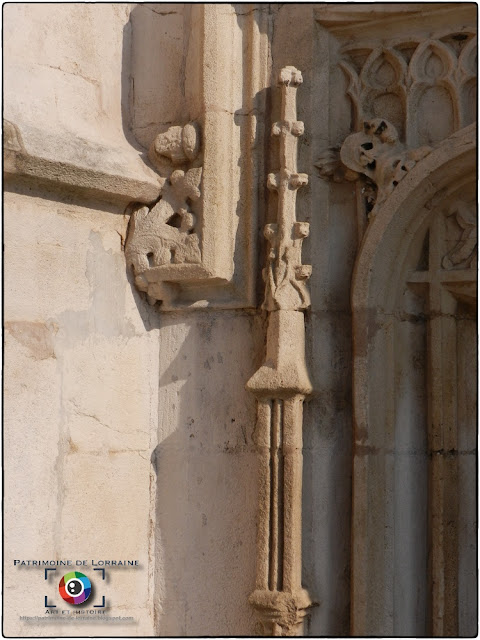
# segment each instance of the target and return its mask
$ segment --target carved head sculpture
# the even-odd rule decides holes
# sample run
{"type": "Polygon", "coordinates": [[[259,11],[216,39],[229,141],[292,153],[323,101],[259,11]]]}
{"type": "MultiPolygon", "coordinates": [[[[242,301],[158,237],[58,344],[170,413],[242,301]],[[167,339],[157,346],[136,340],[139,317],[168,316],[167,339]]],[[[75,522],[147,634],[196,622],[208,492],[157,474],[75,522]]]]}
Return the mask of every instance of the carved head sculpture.
{"type": "Polygon", "coordinates": [[[197,123],[191,122],[184,126],[175,126],[171,127],[165,132],[157,135],[152,144],[150,151],[151,159],[157,159],[163,157],[170,158],[173,164],[181,164],[195,159],[199,152],[200,146],[200,138],[199,127],[197,123]]]}

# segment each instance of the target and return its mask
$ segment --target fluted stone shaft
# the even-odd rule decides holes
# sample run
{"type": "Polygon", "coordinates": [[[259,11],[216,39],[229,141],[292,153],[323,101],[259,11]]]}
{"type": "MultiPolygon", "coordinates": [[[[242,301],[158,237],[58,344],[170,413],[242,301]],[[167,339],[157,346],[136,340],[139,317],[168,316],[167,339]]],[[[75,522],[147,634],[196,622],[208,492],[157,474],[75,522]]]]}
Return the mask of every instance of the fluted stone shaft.
{"type": "Polygon", "coordinates": [[[264,307],[269,313],[265,363],[248,382],[247,388],[258,397],[255,439],[259,454],[259,498],[257,540],[257,568],[256,587],[249,600],[258,612],[264,635],[281,636],[302,635],[303,619],[311,602],[308,592],[302,588],[301,572],[302,438],[303,402],[312,389],[305,362],[305,331],[303,310],[309,306],[310,300],[305,281],[310,275],[311,268],[301,264],[302,239],[308,235],[308,224],[296,221],[296,190],[308,182],[307,175],[297,173],[297,137],[303,133],[303,123],[296,121],[296,91],[302,80],[301,72],[292,67],[286,67],[280,71],[279,84],[282,89],[282,120],[274,124],[272,134],[280,136],[280,172],[268,176],[268,187],[278,192],[278,213],[276,223],[265,226],[265,235],[271,245],[264,277],[266,285],[264,307]]]}

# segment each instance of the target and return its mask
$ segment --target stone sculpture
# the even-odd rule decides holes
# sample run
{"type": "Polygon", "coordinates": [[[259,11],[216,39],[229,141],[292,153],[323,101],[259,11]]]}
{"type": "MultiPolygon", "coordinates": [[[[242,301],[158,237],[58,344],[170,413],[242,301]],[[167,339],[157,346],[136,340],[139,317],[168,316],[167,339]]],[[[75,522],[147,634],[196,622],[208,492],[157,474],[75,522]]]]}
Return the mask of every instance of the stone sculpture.
{"type": "MultiPolygon", "coordinates": [[[[136,286],[142,291],[147,292],[150,302],[155,303],[161,289],[153,283],[157,274],[154,270],[170,264],[201,263],[200,239],[195,231],[196,218],[190,206],[201,197],[200,186],[203,168],[197,167],[186,170],[175,169],[168,178],[164,179],[160,199],[152,208],[140,206],[132,213],[125,251],[127,263],[133,267],[136,286]]],[[[168,158],[175,164],[182,164],[195,158],[199,150],[199,137],[198,126],[190,123],[184,127],[174,126],[156,137],[150,149],[149,155],[157,165],[168,158]]]]}
{"type": "Polygon", "coordinates": [[[423,146],[416,149],[410,149],[401,143],[396,129],[390,122],[381,118],[364,121],[363,131],[349,135],[343,143],[340,149],[330,148],[321,156],[316,165],[319,169],[320,175],[324,178],[330,178],[338,182],[343,180],[354,181],[363,176],[367,179],[367,184],[376,186],[376,195],[372,194],[370,189],[367,195],[368,201],[372,205],[370,214],[374,215],[379,206],[384,202],[403,178],[417,163],[431,152],[431,147],[423,146]]]}

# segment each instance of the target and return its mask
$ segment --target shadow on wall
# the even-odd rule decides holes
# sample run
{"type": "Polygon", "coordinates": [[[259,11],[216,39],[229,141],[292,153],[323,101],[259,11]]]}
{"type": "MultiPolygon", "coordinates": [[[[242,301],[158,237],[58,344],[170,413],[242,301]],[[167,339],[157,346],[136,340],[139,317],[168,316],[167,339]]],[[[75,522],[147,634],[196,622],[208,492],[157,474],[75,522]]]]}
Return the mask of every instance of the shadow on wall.
{"type": "Polygon", "coordinates": [[[135,287],[131,270],[127,268],[127,277],[146,331],[158,330],[160,345],[158,390],[158,443],[150,457],[156,477],[155,500],[152,528],[153,542],[153,598],[155,631],[162,636],[253,634],[255,621],[248,599],[255,581],[256,519],[257,499],[257,459],[252,437],[255,424],[255,399],[243,389],[246,382],[260,364],[263,341],[263,328],[259,316],[233,311],[205,311],[162,314],[160,305],[151,306],[135,287]]]}
{"type": "MultiPolygon", "coordinates": [[[[255,583],[255,550],[257,495],[257,465],[252,436],[255,420],[255,399],[243,387],[262,361],[264,332],[260,317],[227,311],[164,314],[149,306],[134,288],[132,274],[127,274],[147,331],[156,327],[160,333],[160,361],[158,444],[151,458],[156,472],[154,602],[156,631],[161,635],[222,635],[254,633],[255,620],[247,599],[255,583]]],[[[335,380],[326,380],[305,410],[304,517],[304,584],[322,605],[313,609],[308,633],[342,635],[348,632],[351,433],[350,380],[350,314],[342,313],[340,334],[337,316],[311,314],[307,327],[312,375],[323,380],[325,360],[325,336],[329,345],[338,345],[327,368],[337,370],[335,380]]],[[[184,83],[177,80],[185,77],[191,6],[184,15],[179,5],[144,5],[133,8],[130,23],[125,27],[123,91],[125,134],[147,149],[156,135],[173,125],[190,121],[184,83]]],[[[233,114],[240,141],[239,180],[243,180],[254,157],[248,129],[253,112],[257,117],[255,157],[268,158],[268,167],[260,163],[254,170],[261,176],[278,169],[278,141],[270,136],[271,121],[280,115],[279,92],[268,88],[257,93],[248,103],[250,74],[243,73],[244,105],[233,114]]],[[[269,204],[269,212],[259,211],[257,223],[260,239],[264,222],[276,219],[276,197],[267,195],[264,181],[260,179],[250,201],[269,204]]],[[[239,28],[244,33],[253,26],[253,13],[245,8],[245,14],[236,15],[239,28]]],[[[240,225],[253,218],[248,203],[238,201],[236,211],[240,225]]],[[[299,95],[300,107],[311,100],[311,92],[305,91],[299,95]]],[[[260,268],[257,291],[263,296],[260,268]]],[[[235,236],[237,245],[245,238],[239,233],[235,236]]]]}
{"type": "Polygon", "coordinates": [[[308,636],[349,636],[350,598],[351,454],[352,426],[351,393],[351,321],[348,312],[310,312],[306,316],[307,362],[315,390],[311,399],[304,406],[304,463],[302,509],[303,565],[302,569],[303,583],[319,606],[313,608],[306,629],[308,636]]]}
{"type": "Polygon", "coordinates": [[[246,601],[254,583],[257,488],[256,457],[252,436],[255,420],[255,404],[243,388],[244,381],[254,369],[254,350],[251,339],[259,322],[252,316],[221,312],[165,319],[163,329],[165,345],[175,341],[178,346],[170,356],[164,353],[162,357],[159,396],[159,443],[153,455],[157,475],[156,526],[156,558],[155,603],[159,634],[216,635],[253,632],[253,613],[246,601]]]}
{"type": "MultiPolygon", "coordinates": [[[[156,634],[167,636],[253,634],[255,619],[247,600],[255,584],[256,517],[257,501],[257,460],[252,435],[255,424],[255,399],[244,390],[245,383],[259,366],[263,353],[263,330],[261,317],[240,311],[207,311],[162,313],[160,304],[151,307],[135,287],[133,275],[127,268],[127,277],[146,331],[158,330],[160,343],[158,403],[158,443],[151,456],[156,478],[153,532],[153,602],[156,634]]],[[[184,88],[177,80],[185,77],[185,53],[188,45],[190,6],[184,17],[181,5],[143,5],[134,7],[124,31],[123,106],[125,135],[137,149],[141,147],[146,163],[146,151],[153,137],[173,124],[188,122],[184,88]]],[[[247,119],[239,114],[239,127],[247,119]]]]}

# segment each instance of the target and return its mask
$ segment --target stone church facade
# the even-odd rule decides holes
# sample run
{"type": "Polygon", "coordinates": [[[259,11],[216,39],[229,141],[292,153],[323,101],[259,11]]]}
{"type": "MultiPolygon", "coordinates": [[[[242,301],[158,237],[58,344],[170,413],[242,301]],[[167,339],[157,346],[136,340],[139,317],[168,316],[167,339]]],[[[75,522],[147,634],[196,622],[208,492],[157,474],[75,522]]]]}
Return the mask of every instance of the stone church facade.
{"type": "Polygon", "coordinates": [[[7,636],[286,636],[475,636],[477,632],[477,327],[476,4],[448,3],[286,4],[7,4],[4,8],[4,243],[5,247],[4,632],[7,636]],[[57,583],[69,570],[83,571],[93,585],[88,608],[62,603],[57,583]]]}

